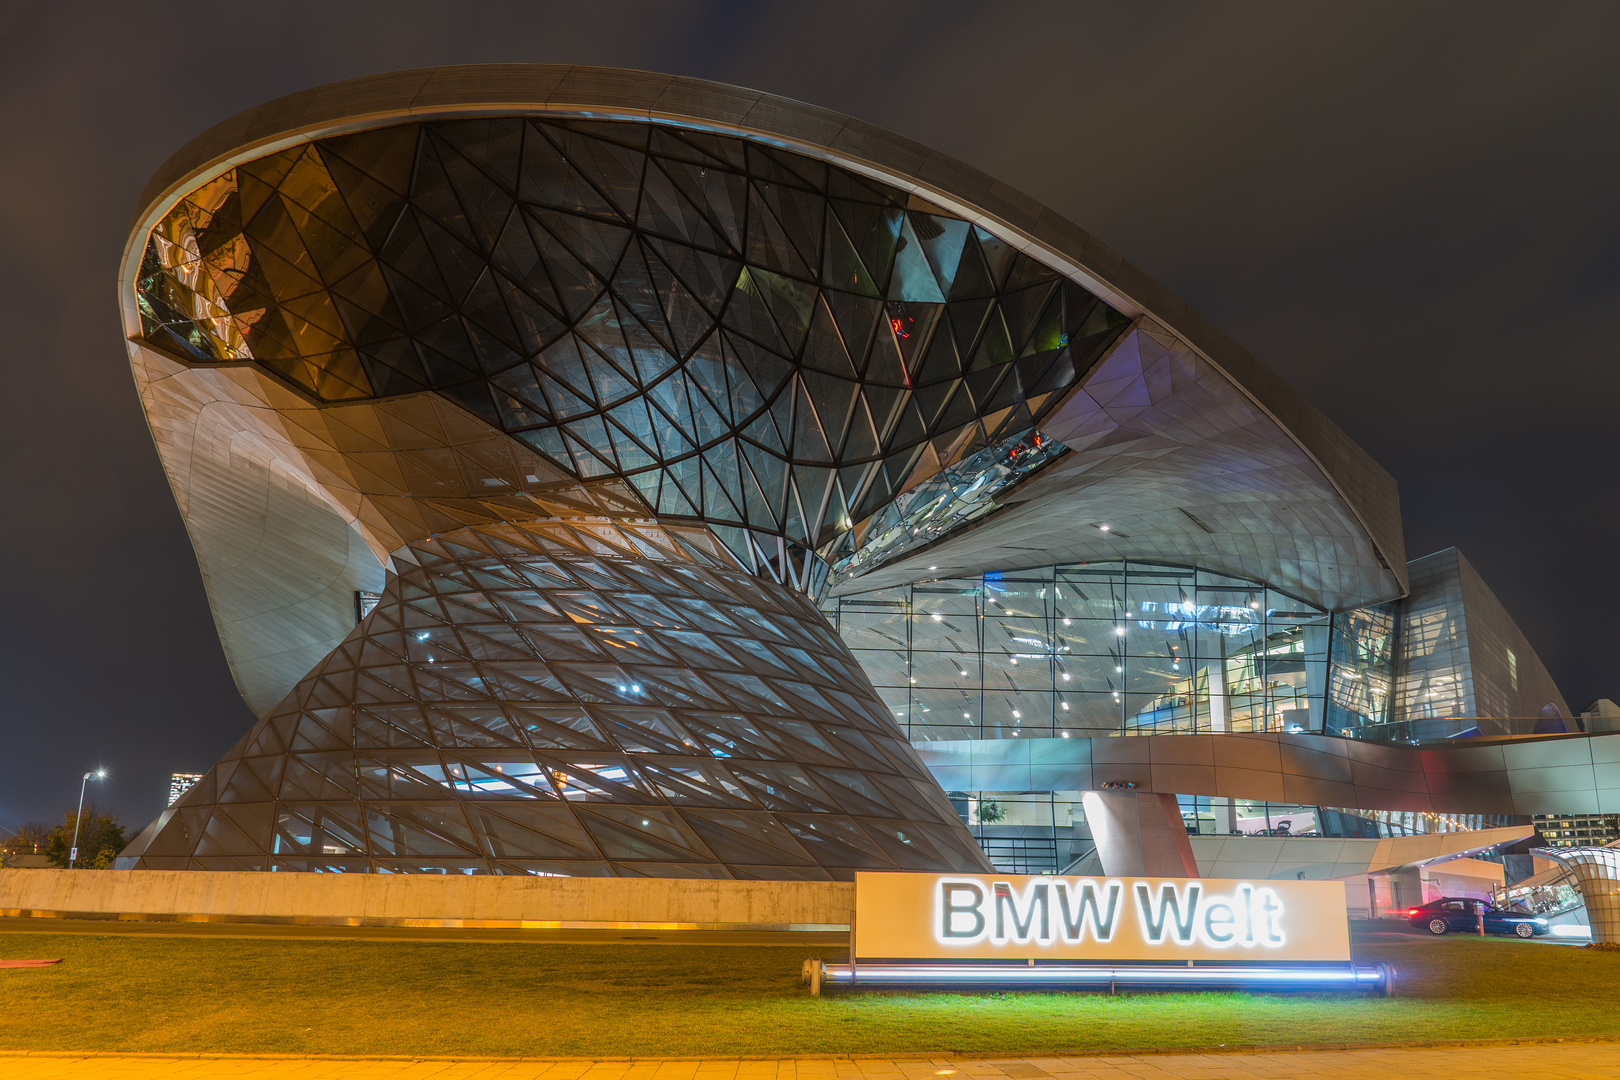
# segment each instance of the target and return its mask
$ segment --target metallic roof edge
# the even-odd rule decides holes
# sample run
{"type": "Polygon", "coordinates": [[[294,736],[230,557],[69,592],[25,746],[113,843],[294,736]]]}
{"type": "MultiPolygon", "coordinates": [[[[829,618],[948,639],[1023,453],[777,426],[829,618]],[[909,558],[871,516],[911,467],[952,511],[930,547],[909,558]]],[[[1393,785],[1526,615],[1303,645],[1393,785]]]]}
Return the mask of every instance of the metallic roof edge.
{"type": "Polygon", "coordinates": [[[836,112],[777,96],[711,81],[616,68],[566,65],[490,64],[417,69],[363,77],[306,90],[257,106],[202,132],[164,163],[142,191],[119,272],[119,301],[128,337],[140,334],[132,287],[148,231],[182,195],[211,175],[293,144],[348,131],[442,116],[553,112],[577,117],[676,123],[769,142],[853,169],[919,195],[986,228],[1055,269],[1069,274],[1129,315],[1150,314],[1187,342],[1285,430],[1316,463],[1366,531],[1404,594],[1408,586],[1397,482],[1372,457],[1288,384],[1173,293],[1078,226],[998,180],[904,137],[836,112]]]}

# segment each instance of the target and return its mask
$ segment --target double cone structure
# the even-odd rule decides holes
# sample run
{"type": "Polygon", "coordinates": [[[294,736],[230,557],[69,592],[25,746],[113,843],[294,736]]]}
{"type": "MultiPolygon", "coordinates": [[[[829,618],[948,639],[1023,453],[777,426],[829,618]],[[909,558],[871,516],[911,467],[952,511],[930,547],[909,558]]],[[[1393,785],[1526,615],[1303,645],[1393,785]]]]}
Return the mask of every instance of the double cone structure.
{"type": "Polygon", "coordinates": [[[412,544],[395,555],[396,571],[370,615],[195,787],[144,850],[145,865],[295,869],[821,878],[873,867],[923,869],[974,864],[978,850],[821,615],[802,594],[745,573],[701,530],[577,520],[469,527],[412,544]]]}
{"type": "MultiPolygon", "coordinates": [[[[269,106],[200,137],[155,179],[132,239],[126,284],[133,362],[154,434],[194,538],[233,674],[262,721],[124,854],[141,867],[846,878],[857,868],[976,869],[989,865],[815,602],[829,586],[982,517],[998,494],[1063,452],[1037,425],[1129,322],[1087,289],[962,215],[861,171],[692,117],[608,117],[588,103],[505,105],[474,90],[422,118],[419,75],[403,74],[381,100],[358,86],[321,91],[325,120],[288,126],[288,106],[269,106]]],[[[519,70],[544,84],[558,68],[519,70]]]]}

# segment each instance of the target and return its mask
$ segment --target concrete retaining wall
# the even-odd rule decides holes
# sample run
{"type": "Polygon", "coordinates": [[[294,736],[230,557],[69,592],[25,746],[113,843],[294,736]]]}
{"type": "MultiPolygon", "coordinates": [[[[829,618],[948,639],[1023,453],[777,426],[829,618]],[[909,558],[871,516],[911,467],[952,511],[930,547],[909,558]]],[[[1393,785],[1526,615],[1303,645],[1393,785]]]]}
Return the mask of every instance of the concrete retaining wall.
{"type": "Polygon", "coordinates": [[[610,927],[710,929],[847,929],[854,897],[853,883],[827,882],[696,880],[234,872],[0,869],[0,915],[76,918],[110,918],[165,921],[280,922],[313,924],[529,927],[610,927]]]}

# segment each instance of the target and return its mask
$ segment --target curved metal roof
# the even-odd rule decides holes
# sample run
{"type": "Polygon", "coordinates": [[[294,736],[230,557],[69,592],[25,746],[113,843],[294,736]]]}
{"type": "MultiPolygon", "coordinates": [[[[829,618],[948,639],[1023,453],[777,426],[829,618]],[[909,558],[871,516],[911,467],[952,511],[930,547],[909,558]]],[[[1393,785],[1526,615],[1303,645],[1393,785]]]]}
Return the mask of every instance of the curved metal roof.
{"type": "MultiPolygon", "coordinates": [[[[341,498],[323,498],[331,483],[329,446],[312,446],[301,414],[333,411],[275,385],[245,388],[246,375],[224,371],[204,388],[179,365],[142,347],[134,284],[152,228],[189,193],[236,166],[309,141],[416,121],[514,115],[652,123],[735,136],[827,162],[899,189],[974,225],[1082,286],[1134,320],[1127,334],[1050,415],[1073,452],[1015,489],[1003,512],[878,567],[867,586],[924,576],[941,563],[986,569],[1085,558],[1182,558],[1267,580],[1329,608],[1356,606],[1405,593],[1405,561],[1395,481],[1364,452],[1285,383],[1170,292],[1072,223],[981,172],[882,129],[818,107],[722,84],[635,71],[562,65],[482,65],[395,72],[316,88],[253,108],[204,132],[167,161],[142,193],[122,266],[120,300],[148,413],[204,567],[220,628],[255,623],[255,644],[226,648],[241,683],[243,662],[267,666],[259,698],[291,682],[337,639],[334,613],[351,588],[379,588],[380,564],[397,537],[341,498]],[[287,590],[292,554],[272,566],[273,533],[284,547],[318,526],[333,535],[320,543],[321,580],[287,590]],[[225,507],[211,494],[241,481],[219,479],[253,457],[253,492],[225,507]],[[216,588],[205,547],[241,581],[227,589],[216,588]],[[1075,524],[1127,520],[1109,536],[1076,533],[1075,524]],[[376,565],[341,527],[345,524],[366,534],[376,565]],[[215,450],[195,430],[212,424],[215,450]],[[281,504],[283,511],[259,514],[260,501],[281,504]]],[[[450,441],[477,442],[485,433],[449,433],[469,419],[441,402],[427,409],[450,441]]]]}

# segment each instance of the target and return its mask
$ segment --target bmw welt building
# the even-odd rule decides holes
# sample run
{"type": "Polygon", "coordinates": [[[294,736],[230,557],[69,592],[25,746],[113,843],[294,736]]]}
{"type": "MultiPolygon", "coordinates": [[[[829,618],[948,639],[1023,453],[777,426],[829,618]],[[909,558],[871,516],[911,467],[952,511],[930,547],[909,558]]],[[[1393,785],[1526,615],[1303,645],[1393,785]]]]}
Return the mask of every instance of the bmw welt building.
{"type": "Polygon", "coordinates": [[[1541,812],[1613,812],[1620,787],[1598,736],[1582,735],[1533,650],[1456,550],[1407,562],[1395,482],[1365,452],[1235,343],[1095,238],[998,181],[910,141],[829,111],[729,86],[638,72],[561,66],[482,66],[393,73],[298,93],[230,119],[181,148],[141,195],[118,286],[130,359],[154,439],[194,545],[225,654],[257,723],[123,854],[128,868],[843,879],[859,869],[1062,870],[1094,857],[1120,871],[1168,832],[1219,833],[1366,835],[1478,828],[1541,812]]]}

